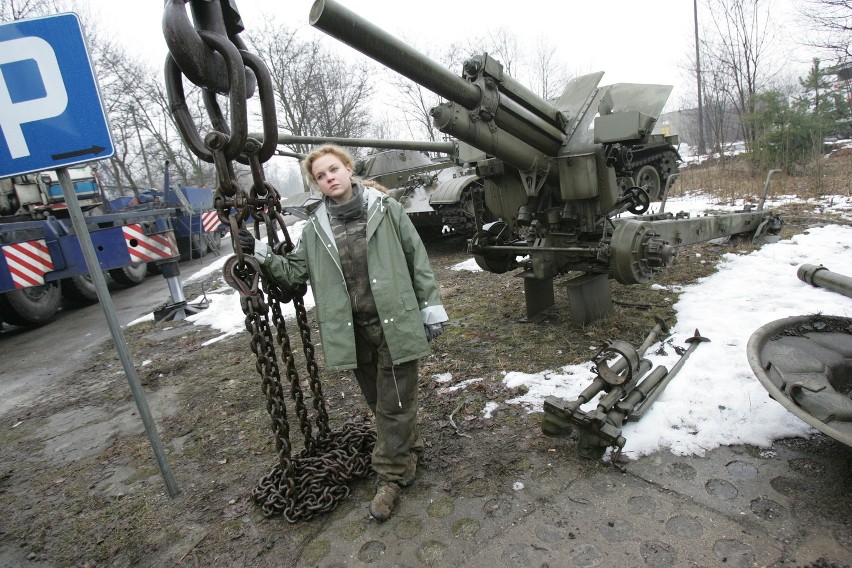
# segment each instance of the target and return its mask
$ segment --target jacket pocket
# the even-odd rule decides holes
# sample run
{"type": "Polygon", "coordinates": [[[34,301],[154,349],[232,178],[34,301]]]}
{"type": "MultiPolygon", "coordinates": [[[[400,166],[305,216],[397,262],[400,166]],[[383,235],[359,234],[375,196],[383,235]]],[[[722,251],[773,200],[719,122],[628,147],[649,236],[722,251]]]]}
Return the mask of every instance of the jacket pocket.
{"type": "Polygon", "coordinates": [[[417,299],[413,291],[405,291],[401,294],[401,298],[403,306],[406,311],[414,310],[418,309],[417,299]]]}

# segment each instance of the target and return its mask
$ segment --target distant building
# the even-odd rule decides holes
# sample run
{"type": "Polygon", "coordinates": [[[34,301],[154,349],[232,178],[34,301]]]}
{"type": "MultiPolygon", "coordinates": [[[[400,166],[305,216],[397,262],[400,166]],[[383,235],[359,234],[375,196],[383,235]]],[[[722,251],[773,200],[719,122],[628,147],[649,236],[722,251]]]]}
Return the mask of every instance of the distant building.
{"type": "MultiPolygon", "coordinates": [[[[726,145],[742,138],[739,119],[736,113],[732,110],[725,111],[718,117],[713,115],[720,114],[705,108],[704,133],[705,146],[708,152],[717,152],[723,149],[726,145]]],[[[681,143],[685,143],[692,147],[697,147],[699,138],[698,109],[694,108],[664,113],[660,116],[655,127],[655,131],[669,135],[677,134],[681,143]]]]}
{"type": "Polygon", "coordinates": [[[846,62],[826,69],[826,76],[829,81],[829,87],[833,90],[842,94],[846,102],[852,104],[852,62],[846,62]]]}

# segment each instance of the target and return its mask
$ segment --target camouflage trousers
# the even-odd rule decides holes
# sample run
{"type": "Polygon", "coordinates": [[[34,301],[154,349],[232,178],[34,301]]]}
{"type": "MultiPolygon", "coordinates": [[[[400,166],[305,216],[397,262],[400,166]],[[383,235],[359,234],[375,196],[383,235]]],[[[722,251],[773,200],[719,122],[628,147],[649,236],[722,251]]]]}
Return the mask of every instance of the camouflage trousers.
{"type": "Polygon", "coordinates": [[[376,418],[377,440],[372,456],[372,466],[381,482],[399,482],[405,473],[409,463],[411,453],[421,453],[423,446],[417,418],[419,359],[393,366],[381,325],[377,323],[355,327],[356,349],[358,364],[355,375],[363,395],[376,418]]]}

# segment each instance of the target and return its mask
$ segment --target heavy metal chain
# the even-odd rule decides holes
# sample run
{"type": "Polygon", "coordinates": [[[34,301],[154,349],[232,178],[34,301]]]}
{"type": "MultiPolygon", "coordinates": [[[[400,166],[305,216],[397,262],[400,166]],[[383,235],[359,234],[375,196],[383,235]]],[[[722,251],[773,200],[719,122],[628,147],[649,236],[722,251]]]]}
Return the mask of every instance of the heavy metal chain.
{"type": "Polygon", "coordinates": [[[309,519],[317,514],[330,511],[349,494],[348,481],[370,473],[370,457],[376,436],[368,421],[348,421],[340,428],[331,431],[303,297],[307,286],[287,290],[265,276],[258,261],[237,247],[236,236],[253,217],[255,238],[262,239],[261,226],[265,226],[267,241],[275,252],[283,255],[295,248],[283,219],[279,193],[266,181],[262,165],[274,154],[278,136],[271,77],[262,60],[247,51],[237,34],[244,29],[233,0],[167,0],[162,24],[170,53],[166,62],[166,86],[172,112],[186,146],[199,158],[216,166],[217,182],[214,203],[219,219],[230,227],[235,254],[224,265],[224,279],[239,292],[245,320],[275,438],[278,461],[251,494],[266,516],[281,515],[290,522],[309,519]],[[316,423],[311,424],[281,305],[293,302],[309,379],[316,423]],[[183,85],[184,76],[202,89],[204,104],[213,128],[203,139],[189,112],[183,85]],[[294,455],[291,443],[285,390],[281,377],[276,344],[279,348],[305,447],[294,455]],[[263,143],[247,136],[247,100],[258,87],[264,138],[263,143]],[[233,160],[249,165],[253,184],[247,193],[236,180],[233,160]],[[226,120],[217,100],[217,93],[228,96],[230,121],[226,120]],[[189,18],[184,8],[188,2],[192,8],[194,24],[189,18]]]}

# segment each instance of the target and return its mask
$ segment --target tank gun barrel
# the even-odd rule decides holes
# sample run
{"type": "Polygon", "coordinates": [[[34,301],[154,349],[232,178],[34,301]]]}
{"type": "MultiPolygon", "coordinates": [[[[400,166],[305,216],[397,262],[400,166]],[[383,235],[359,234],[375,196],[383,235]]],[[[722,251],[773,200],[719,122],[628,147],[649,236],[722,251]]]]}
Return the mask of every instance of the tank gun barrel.
{"type": "Polygon", "coordinates": [[[346,147],[361,147],[383,149],[408,150],[454,154],[457,146],[455,142],[414,141],[337,137],[288,135],[279,135],[277,143],[282,145],[303,144],[333,144],[346,147]]]}
{"type": "MultiPolygon", "coordinates": [[[[499,62],[485,55],[472,58],[464,65],[464,77],[459,77],[441,65],[332,0],[316,0],[312,6],[309,20],[311,25],[326,33],[448,100],[453,102],[478,115],[481,119],[494,122],[498,128],[493,132],[498,135],[502,130],[521,140],[538,152],[551,157],[556,156],[565,138],[564,129],[565,119],[558,109],[504,73],[499,62]]],[[[473,136],[460,139],[482,149],[482,141],[473,136]]]]}

